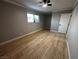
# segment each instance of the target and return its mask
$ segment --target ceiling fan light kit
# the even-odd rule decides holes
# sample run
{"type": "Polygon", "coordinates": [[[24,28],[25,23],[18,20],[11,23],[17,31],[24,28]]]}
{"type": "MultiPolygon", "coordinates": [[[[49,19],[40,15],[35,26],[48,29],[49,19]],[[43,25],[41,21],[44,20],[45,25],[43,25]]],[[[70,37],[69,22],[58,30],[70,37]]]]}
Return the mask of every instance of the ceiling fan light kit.
{"type": "Polygon", "coordinates": [[[43,7],[47,7],[47,4],[43,4],[43,7]]]}
{"type": "Polygon", "coordinates": [[[41,4],[43,8],[44,7],[52,6],[52,4],[50,0],[42,0],[41,2],[40,0],[40,6],[41,4]]]}

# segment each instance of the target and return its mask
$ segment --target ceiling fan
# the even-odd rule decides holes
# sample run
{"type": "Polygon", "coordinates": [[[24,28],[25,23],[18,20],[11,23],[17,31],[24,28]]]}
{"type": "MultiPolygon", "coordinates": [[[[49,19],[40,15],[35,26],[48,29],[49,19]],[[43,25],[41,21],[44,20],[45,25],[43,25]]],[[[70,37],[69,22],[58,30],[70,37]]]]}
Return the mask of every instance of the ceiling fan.
{"type": "Polygon", "coordinates": [[[50,6],[52,6],[52,4],[50,0],[43,0],[39,2],[41,6],[45,7],[50,6]]]}

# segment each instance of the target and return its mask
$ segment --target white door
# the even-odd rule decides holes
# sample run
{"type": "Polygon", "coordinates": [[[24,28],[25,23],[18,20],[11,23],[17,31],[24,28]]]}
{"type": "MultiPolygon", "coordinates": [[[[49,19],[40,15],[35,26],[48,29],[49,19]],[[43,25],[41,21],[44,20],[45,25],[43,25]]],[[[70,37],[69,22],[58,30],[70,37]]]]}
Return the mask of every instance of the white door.
{"type": "Polygon", "coordinates": [[[61,14],[59,25],[58,32],[65,33],[66,33],[69,22],[71,14],[69,13],[65,13],[67,14],[61,14]]]}

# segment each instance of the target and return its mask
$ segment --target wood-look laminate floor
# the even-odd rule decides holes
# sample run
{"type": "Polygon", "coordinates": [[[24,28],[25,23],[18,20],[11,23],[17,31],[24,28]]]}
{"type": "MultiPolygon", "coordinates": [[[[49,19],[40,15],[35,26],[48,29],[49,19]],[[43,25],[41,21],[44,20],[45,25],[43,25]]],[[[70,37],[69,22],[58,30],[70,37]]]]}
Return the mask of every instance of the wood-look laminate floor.
{"type": "Polygon", "coordinates": [[[67,47],[65,37],[63,34],[56,33],[52,33],[48,31],[42,31],[35,33],[31,35],[27,36],[13,42],[6,44],[2,46],[0,46],[0,59],[68,59],[67,47]]]}

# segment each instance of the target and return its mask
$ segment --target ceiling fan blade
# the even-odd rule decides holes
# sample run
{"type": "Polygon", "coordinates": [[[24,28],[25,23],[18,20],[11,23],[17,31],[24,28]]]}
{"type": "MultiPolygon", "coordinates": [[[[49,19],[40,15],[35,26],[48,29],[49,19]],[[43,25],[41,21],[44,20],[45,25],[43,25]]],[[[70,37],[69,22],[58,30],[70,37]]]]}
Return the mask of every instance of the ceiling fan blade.
{"type": "Polygon", "coordinates": [[[47,4],[48,6],[52,6],[52,4],[47,4]]]}
{"type": "Polygon", "coordinates": [[[43,0],[44,3],[48,2],[46,1],[48,0],[43,0]]]}
{"type": "Polygon", "coordinates": [[[47,3],[50,3],[50,0],[47,0],[47,3]]]}
{"type": "Polygon", "coordinates": [[[39,2],[40,4],[38,5],[43,6],[45,4],[48,6],[52,6],[52,4],[50,0],[43,0],[39,2]]]}

